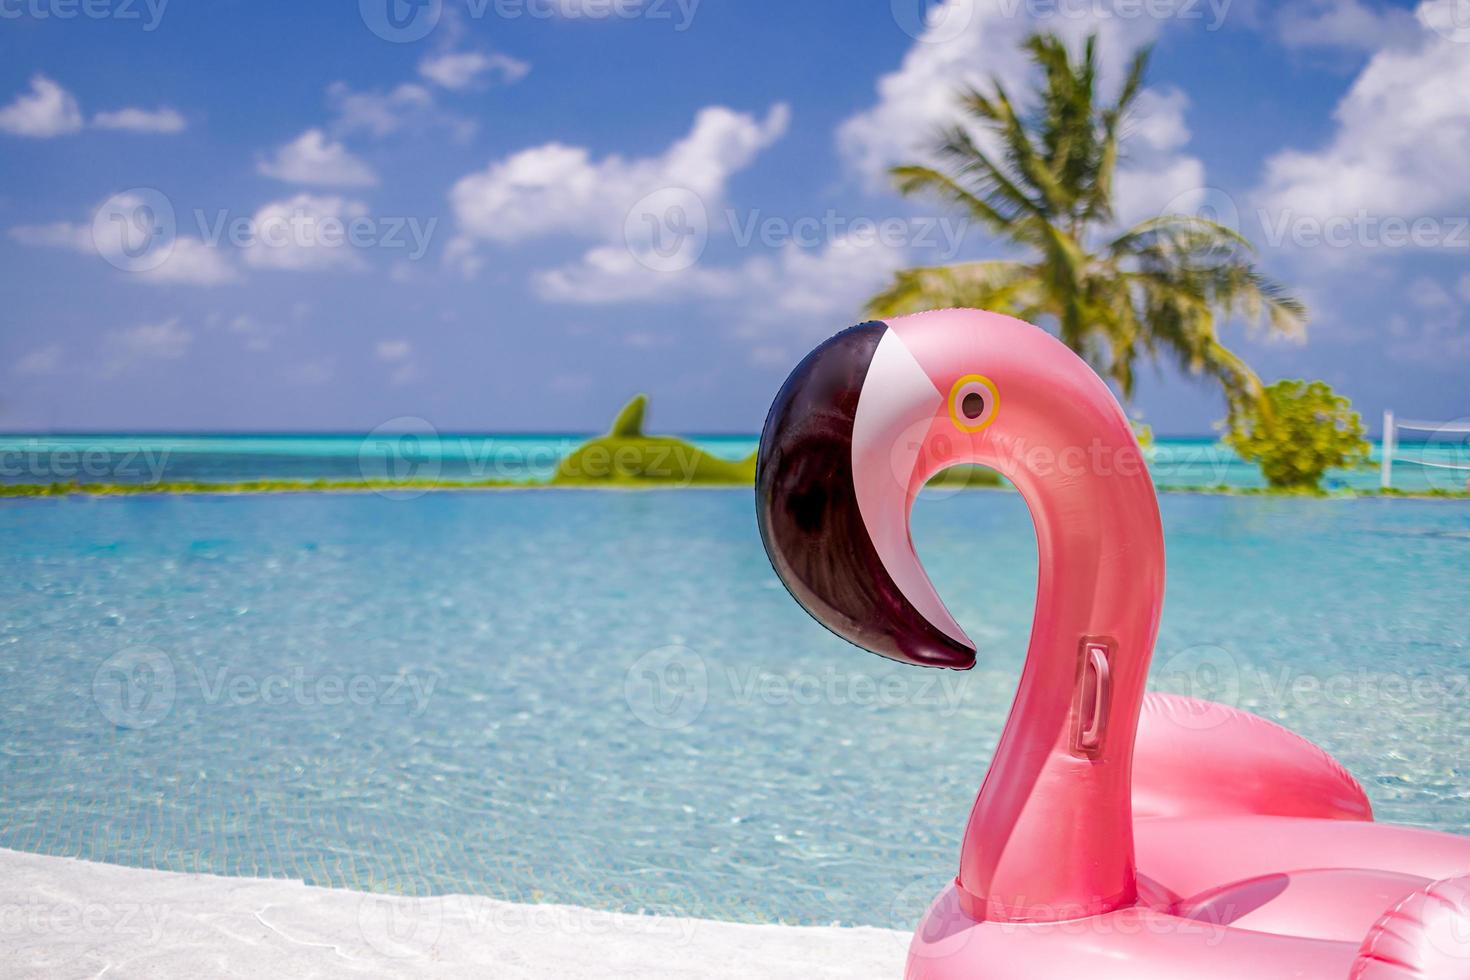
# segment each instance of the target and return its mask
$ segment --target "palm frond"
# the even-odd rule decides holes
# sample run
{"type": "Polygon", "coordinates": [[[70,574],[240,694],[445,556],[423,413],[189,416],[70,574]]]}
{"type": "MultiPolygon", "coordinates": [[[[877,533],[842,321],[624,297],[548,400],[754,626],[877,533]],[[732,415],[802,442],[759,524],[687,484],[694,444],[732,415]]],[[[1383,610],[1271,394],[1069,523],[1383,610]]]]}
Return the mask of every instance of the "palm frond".
{"type": "Polygon", "coordinates": [[[1262,385],[1250,367],[1221,340],[1220,327],[1238,318],[1278,333],[1299,334],[1308,314],[1300,300],[1257,268],[1254,246],[1234,228],[1194,215],[1161,214],[1120,232],[1111,228],[1117,168],[1125,155],[1126,121],[1144,88],[1150,48],[1135,52],[1112,104],[1098,101],[1097,39],[1089,37],[1075,57],[1056,35],[1035,34],[1023,46],[1041,77],[1041,88],[1024,113],[1000,83],[959,93],[965,119],[939,133],[934,148],[937,164],[895,167],[891,172],[902,195],[928,195],[983,222],[996,236],[1032,253],[1026,261],[974,262],[903,270],[867,304],[870,316],[885,317],[937,307],[974,306],[1005,312],[1044,324],[1115,383],[1125,400],[1134,394],[1138,362],[1173,362],[1190,375],[1209,378],[1219,385],[1231,416],[1260,403],[1262,385]]]}
{"type": "Polygon", "coordinates": [[[936,198],[942,202],[958,205],[974,217],[993,226],[1003,226],[1011,219],[997,211],[992,205],[961,186],[955,178],[931,167],[915,165],[891,167],[890,173],[900,194],[907,197],[925,194],[936,198]]]}
{"type": "Polygon", "coordinates": [[[976,307],[1018,315],[1035,315],[1039,312],[1035,302],[1037,287],[1034,269],[1020,262],[996,260],[941,266],[909,268],[896,273],[890,286],[870,299],[866,308],[867,315],[881,319],[934,308],[976,307]]]}

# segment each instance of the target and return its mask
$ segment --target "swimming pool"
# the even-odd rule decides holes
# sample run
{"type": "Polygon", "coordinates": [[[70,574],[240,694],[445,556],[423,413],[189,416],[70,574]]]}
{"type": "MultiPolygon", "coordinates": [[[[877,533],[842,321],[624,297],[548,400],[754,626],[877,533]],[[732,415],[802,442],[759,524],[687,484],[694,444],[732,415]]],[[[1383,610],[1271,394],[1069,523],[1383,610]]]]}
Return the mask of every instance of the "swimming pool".
{"type": "MultiPolygon", "coordinates": [[[[909,926],[954,868],[960,834],[1016,684],[1034,593],[1035,547],[1021,500],[1011,493],[934,493],[918,504],[913,531],[926,565],[982,653],[969,675],[906,669],[848,647],[805,617],[771,574],[755,532],[749,491],[434,493],[402,501],[371,494],[42,500],[0,502],[0,846],[146,867],[302,879],[314,884],[421,894],[453,892],[740,920],[909,926]]],[[[1171,570],[1154,686],[1230,701],[1282,721],[1335,753],[1363,781],[1382,819],[1470,832],[1470,630],[1470,508],[1454,501],[1250,499],[1167,495],[1162,498],[1171,570]]]]}

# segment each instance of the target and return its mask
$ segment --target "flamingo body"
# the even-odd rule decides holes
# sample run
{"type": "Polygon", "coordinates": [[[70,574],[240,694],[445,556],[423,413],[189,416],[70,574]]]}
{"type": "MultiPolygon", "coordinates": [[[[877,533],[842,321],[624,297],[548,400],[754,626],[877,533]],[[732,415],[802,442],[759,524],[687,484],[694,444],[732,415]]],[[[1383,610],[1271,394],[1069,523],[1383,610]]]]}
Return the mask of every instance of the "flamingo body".
{"type": "MultiPolygon", "coordinates": [[[[826,627],[870,651],[914,665],[967,670],[977,653],[928,580],[908,535],[908,509],[928,478],[948,466],[969,462],[997,469],[1017,487],[1033,516],[1039,555],[1037,605],[1018,693],[964,835],[957,876],[930,907],[910,946],[908,976],[914,980],[1039,977],[1357,980],[1470,980],[1470,838],[1377,824],[1361,786],[1328,754],[1278,725],[1226,706],[1144,692],[1164,592],[1164,544],[1156,494],[1126,416],[1096,372],[1049,334],[1013,318],[971,310],[945,310],[859,325],[822,344],[797,367],[776,398],[762,434],[756,481],[760,533],[775,570],[795,599],[826,627]]],[[[976,554],[976,582],[985,583],[985,555],[976,554]]]]}

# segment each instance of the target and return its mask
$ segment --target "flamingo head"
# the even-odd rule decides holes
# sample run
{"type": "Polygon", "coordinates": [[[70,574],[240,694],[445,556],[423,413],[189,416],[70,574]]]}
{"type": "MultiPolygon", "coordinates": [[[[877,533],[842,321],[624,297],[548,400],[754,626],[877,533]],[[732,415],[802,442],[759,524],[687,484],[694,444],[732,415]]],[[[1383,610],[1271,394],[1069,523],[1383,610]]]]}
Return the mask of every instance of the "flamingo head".
{"type": "Polygon", "coordinates": [[[1083,453],[1090,442],[1138,452],[1128,421],[1102,380],[1077,356],[1046,332],[1011,317],[971,310],[945,310],[854,326],[818,346],[794,370],[775,399],[761,436],[756,479],[758,519],[763,542],[777,575],[807,612],[836,634],[872,652],[910,664],[968,670],[977,651],[936,592],[912,546],[908,517],[914,498],[930,477],[949,466],[968,463],[989,466],[1011,479],[1029,497],[1051,497],[1085,483],[1085,474],[1070,475],[1054,456],[1074,448],[1083,453]],[[1046,473],[1037,466],[1039,449],[1054,455],[1046,473]]]}

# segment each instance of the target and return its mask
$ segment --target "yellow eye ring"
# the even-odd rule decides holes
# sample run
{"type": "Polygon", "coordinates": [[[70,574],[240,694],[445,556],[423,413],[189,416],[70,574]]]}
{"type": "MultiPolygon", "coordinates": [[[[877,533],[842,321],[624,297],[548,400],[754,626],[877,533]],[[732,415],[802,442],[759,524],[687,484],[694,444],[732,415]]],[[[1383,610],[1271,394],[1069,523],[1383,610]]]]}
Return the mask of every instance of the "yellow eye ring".
{"type": "Polygon", "coordinates": [[[948,400],[948,409],[951,420],[958,430],[969,433],[981,431],[993,423],[998,413],[1000,401],[998,390],[991,380],[977,373],[959,377],[952,386],[948,400]]]}

